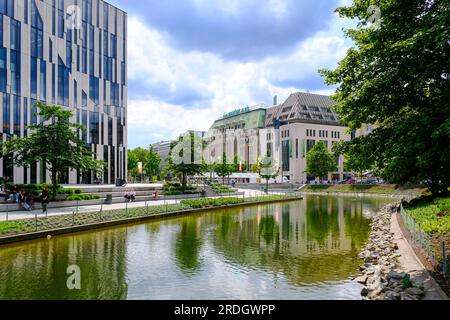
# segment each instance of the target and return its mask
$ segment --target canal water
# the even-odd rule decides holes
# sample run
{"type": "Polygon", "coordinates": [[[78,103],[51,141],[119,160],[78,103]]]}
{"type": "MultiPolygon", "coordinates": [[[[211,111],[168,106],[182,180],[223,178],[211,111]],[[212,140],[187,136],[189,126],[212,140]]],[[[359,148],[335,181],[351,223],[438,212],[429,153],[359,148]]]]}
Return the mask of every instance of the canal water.
{"type": "Polygon", "coordinates": [[[359,299],[361,286],[350,279],[358,274],[359,261],[357,255],[368,239],[372,215],[384,204],[392,200],[387,199],[340,197],[308,196],[301,201],[229,209],[114,228],[56,237],[50,240],[41,240],[0,247],[0,299],[260,299],[359,299]],[[68,267],[73,265],[80,267],[81,290],[71,290],[67,289],[68,267]]]}

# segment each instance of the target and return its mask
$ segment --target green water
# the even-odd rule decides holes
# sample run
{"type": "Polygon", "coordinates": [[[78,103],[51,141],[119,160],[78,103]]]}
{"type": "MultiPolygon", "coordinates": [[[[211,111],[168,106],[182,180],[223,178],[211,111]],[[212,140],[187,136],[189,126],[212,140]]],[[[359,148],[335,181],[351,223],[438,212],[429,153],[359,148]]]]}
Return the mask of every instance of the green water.
{"type": "Polygon", "coordinates": [[[235,299],[358,299],[361,286],[349,279],[358,274],[358,253],[368,239],[372,214],[389,199],[358,199],[350,197],[331,197],[309,196],[301,201],[244,208],[212,211],[208,213],[102,230],[56,237],[50,240],[35,241],[0,247],[0,299],[235,299]],[[81,290],[69,290],[66,283],[69,276],[66,272],[69,265],[79,265],[81,273],[81,290]]]}

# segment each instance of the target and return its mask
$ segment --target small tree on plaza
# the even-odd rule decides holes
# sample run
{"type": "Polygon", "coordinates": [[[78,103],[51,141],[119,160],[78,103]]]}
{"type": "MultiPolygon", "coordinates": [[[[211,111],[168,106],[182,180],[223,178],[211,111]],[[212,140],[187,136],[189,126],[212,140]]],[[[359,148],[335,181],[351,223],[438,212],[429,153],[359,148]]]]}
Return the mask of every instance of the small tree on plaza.
{"type": "Polygon", "coordinates": [[[171,144],[171,150],[169,158],[169,165],[168,169],[175,175],[179,176],[181,183],[183,192],[186,190],[188,180],[188,176],[192,175],[201,174],[207,171],[207,165],[203,158],[203,149],[205,145],[201,138],[192,133],[188,133],[179,137],[179,139],[171,144]]]}
{"type": "Polygon", "coordinates": [[[230,176],[233,172],[233,165],[228,164],[227,159],[226,153],[223,153],[222,159],[218,160],[220,161],[215,165],[215,171],[217,175],[223,179],[223,184],[225,184],[225,177],[226,177],[230,176]]]}
{"type": "Polygon", "coordinates": [[[43,163],[47,169],[51,172],[52,192],[52,198],[55,199],[60,176],[69,170],[87,171],[91,170],[97,173],[103,172],[106,163],[94,159],[94,155],[83,140],[79,137],[79,130],[87,130],[83,126],[69,122],[72,115],[70,111],[58,106],[51,106],[40,102],[35,105],[39,111],[37,114],[41,117],[41,123],[29,126],[30,135],[22,138],[15,137],[1,144],[1,150],[3,155],[12,155],[14,165],[23,167],[27,167],[39,162],[43,163]]]}
{"type": "Polygon", "coordinates": [[[318,141],[314,146],[307,154],[307,164],[305,172],[316,178],[321,178],[325,176],[330,172],[337,171],[337,167],[335,158],[331,152],[330,153],[328,149],[324,142],[318,141]]]}
{"type": "Polygon", "coordinates": [[[268,192],[268,188],[269,180],[277,178],[280,172],[280,168],[279,166],[273,158],[268,156],[265,156],[258,160],[257,171],[259,175],[261,178],[266,180],[266,187],[265,192],[267,193],[268,192]]]}

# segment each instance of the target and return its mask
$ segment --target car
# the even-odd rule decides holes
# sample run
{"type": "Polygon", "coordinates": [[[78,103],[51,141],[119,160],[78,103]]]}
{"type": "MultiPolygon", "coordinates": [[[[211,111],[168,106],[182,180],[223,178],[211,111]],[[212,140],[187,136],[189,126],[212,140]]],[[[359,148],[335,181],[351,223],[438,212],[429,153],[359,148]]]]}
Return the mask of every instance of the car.
{"type": "Polygon", "coordinates": [[[290,182],[289,178],[285,177],[283,177],[283,183],[290,183],[290,182]]]}

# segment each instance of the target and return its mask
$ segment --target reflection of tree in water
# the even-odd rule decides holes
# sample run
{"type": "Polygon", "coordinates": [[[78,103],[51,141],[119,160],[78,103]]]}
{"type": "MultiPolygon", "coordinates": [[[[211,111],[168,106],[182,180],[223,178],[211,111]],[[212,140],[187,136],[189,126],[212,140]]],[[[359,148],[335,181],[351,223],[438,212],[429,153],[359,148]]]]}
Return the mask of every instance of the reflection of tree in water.
{"type": "Polygon", "coordinates": [[[202,240],[200,232],[199,227],[196,222],[201,217],[190,217],[183,220],[181,224],[181,229],[177,236],[175,247],[175,254],[177,263],[180,269],[188,271],[195,271],[199,269],[201,265],[199,258],[200,253],[202,244],[202,240]]]}
{"type": "Polygon", "coordinates": [[[279,227],[275,220],[275,218],[271,215],[267,215],[267,214],[260,218],[262,219],[261,220],[259,226],[259,232],[260,236],[265,242],[268,246],[273,244],[274,243],[274,239],[279,237],[279,227]]]}
{"type": "Polygon", "coordinates": [[[346,279],[357,273],[359,261],[357,255],[368,236],[370,220],[363,216],[361,207],[352,203],[351,199],[340,201],[335,198],[319,198],[305,198],[306,202],[267,206],[261,206],[257,209],[252,207],[253,213],[247,212],[241,225],[238,216],[239,212],[228,211],[214,218],[214,223],[218,226],[214,240],[214,245],[217,251],[222,252],[228,261],[253,268],[269,269],[275,274],[284,274],[289,282],[296,285],[346,279]],[[323,250],[308,250],[307,245],[313,242],[322,247],[323,250]],[[353,228],[350,233],[345,232],[349,222],[353,228]],[[338,242],[337,246],[328,243],[328,239],[338,242]],[[307,223],[305,228],[299,228],[303,223],[307,223]],[[353,235],[357,239],[352,242],[353,235]]]}
{"type": "Polygon", "coordinates": [[[307,204],[305,213],[307,218],[307,235],[309,240],[315,240],[321,248],[325,246],[330,235],[334,238],[339,237],[340,233],[338,216],[337,212],[337,208],[333,202],[334,201],[329,202],[329,198],[323,197],[309,197],[311,198],[306,198],[307,204]]]}
{"type": "Polygon", "coordinates": [[[71,236],[58,237],[49,241],[40,241],[33,243],[3,248],[0,254],[1,261],[0,268],[0,299],[114,299],[126,299],[128,291],[126,280],[126,249],[127,229],[113,229],[107,231],[71,236]],[[68,290],[66,284],[68,276],[66,272],[68,266],[74,264],[79,265],[81,272],[81,290],[68,290]]]}
{"type": "Polygon", "coordinates": [[[352,245],[358,248],[363,247],[367,241],[370,230],[371,221],[365,217],[364,217],[361,203],[356,202],[353,204],[356,208],[353,215],[347,213],[344,218],[345,232],[346,236],[352,239],[352,245]]]}

